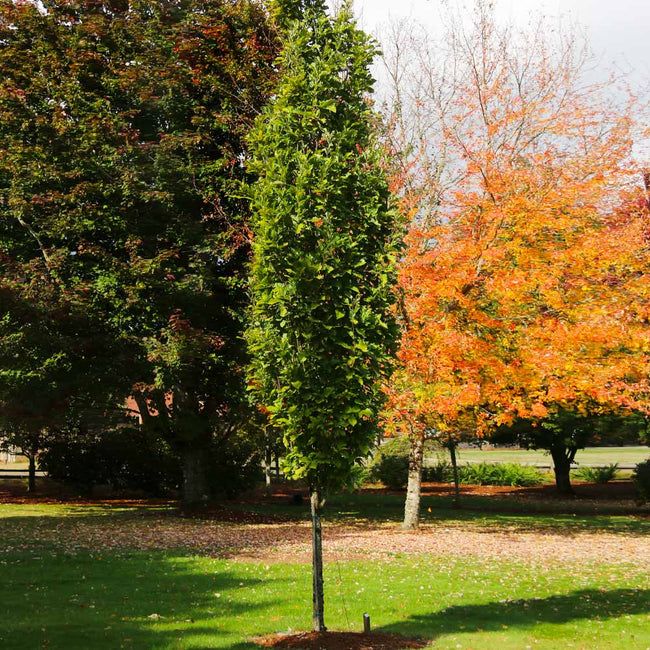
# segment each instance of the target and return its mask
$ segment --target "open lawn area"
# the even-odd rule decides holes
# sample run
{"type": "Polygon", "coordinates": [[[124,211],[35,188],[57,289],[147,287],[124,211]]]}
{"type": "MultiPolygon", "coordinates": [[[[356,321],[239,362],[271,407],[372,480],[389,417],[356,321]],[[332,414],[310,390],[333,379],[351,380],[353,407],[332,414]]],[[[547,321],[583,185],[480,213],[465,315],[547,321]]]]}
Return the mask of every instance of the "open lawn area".
{"type": "MultiPolygon", "coordinates": [[[[530,450],[511,448],[480,449],[476,448],[460,448],[457,453],[460,462],[510,462],[515,463],[551,465],[550,453],[540,450],[530,450]]],[[[579,450],[576,456],[576,464],[588,466],[606,465],[616,463],[623,466],[633,466],[650,457],[650,446],[630,446],[628,447],[589,447],[579,450]]]]}
{"type": "MultiPolygon", "coordinates": [[[[650,521],[647,510],[621,509],[621,514],[571,513],[571,506],[558,501],[547,513],[530,512],[504,497],[466,494],[464,510],[449,509],[448,497],[431,494],[423,501],[424,526],[418,533],[402,532],[396,524],[401,508],[401,495],[370,492],[333,498],[325,530],[327,624],[333,630],[360,630],[363,612],[371,613],[373,629],[425,639],[433,649],[514,649],[535,648],[650,649],[650,521]],[[490,499],[505,506],[489,510],[482,506],[490,499]]],[[[1,648],[111,649],[116,648],[255,648],[254,636],[309,628],[311,590],[306,505],[291,505],[286,493],[272,497],[243,500],[193,516],[182,516],[170,502],[33,502],[20,498],[0,503],[0,553],[3,581],[0,608],[5,614],[0,634],[1,648]]]]}

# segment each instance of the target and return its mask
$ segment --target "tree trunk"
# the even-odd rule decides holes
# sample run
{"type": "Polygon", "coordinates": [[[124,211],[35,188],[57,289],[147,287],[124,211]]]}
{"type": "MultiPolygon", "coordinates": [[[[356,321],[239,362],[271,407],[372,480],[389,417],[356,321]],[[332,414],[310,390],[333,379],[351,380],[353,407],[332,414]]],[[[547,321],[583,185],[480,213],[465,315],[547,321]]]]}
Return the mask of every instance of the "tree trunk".
{"type": "Polygon", "coordinates": [[[409,467],[407,491],[405,504],[404,517],[402,528],[408,530],[414,530],[418,528],[419,524],[422,470],[424,454],[424,440],[422,436],[418,435],[411,438],[411,445],[409,459],[409,467]]]}
{"type": "Polygon", "coordinates": [[[28,483],[28,494],[34,494],[36,490],[36,460],[35,455],[33,452],[29,457],[28,483]]]}
{"type": "Polygon", "coordinates": [[[556,488],[560,494],[569,495],[574,494],[570,479],[570,473],[571,465],[575,457],[576,450],[561,446],[551,447],[550,451],[553,460],[556,488]]]}
{"type": "Polygon", "coordinates": [[[272,460],[272,450],[270,445],[265,446],[264,470],[265,478],[265,494],[268,496],[271,492],[271,482],[272,460]]]}
{"type": "Polygon", "coordinates": [[[313,588],[313,630],[317,632],[322,632],[326,631],[324,620],[324,592],[323,569],[321,513],[322,501],[319,489],[312,489],[310,494],[312,527],[312,566],[313,588]]]}
{"type": "Polygon", "coordinates": [[[182,450],[181,455],[183,480],[182,495],[182,501],[185,506],[195,506],[206,502],[209,497],[209,489],[207,477],[206,457],[207,451],[201,447],[189,447],[182,450]]]}
{"type": "Polygon", "coordinates": [[[456,445],[454,441],[450,441],[448,445],[452,467],[454,486],[454,493],[453,506],[456,508],[460,508],[460,488],[458,467],[456,453],[456,445]]]}

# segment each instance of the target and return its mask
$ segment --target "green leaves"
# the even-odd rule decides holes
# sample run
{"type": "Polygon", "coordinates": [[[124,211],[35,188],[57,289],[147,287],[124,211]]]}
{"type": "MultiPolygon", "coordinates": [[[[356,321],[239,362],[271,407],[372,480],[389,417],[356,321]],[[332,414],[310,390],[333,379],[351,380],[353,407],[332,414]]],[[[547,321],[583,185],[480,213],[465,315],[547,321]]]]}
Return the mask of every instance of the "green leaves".
{"type": "Polygon", "coordinates": [[[0,218],[0,291],[6,288],[52,325],[30,348],[35,360],[47,360],[57,351],[46,344],[46,336],[87,373],[85,384],[111,385],[123,400],[135,384],[149,394],[174,394],[173,431],[184,429],[183,442],[199,429],[204,436],[241,411],[246,400],[243,368],[247,360],[242,334],[247,299],[246,274],[249,252],[249,203],[235,195],[251,180],[242,162],[247,156],[244,138],[274,85],[277,41],[263,6],[255,0],[168,2],[164,0],[136,0],[126,3],[49,2],[42,13],[31,3],[0,3],[0,218]],[[75,353],[75,341],[109,338],[115,354],[113,372],[103,374],[99,355],[84,365],[75,353]],[[75,313],[67,324],[80,330],[55,336],[65,313],[75,313]],[[49,308],[38,296],[52,297],[49,308]]]}
{"type": "Polygon", "coordinates": [[[254,155],[249,167],[260,176],[253,189],[254,258],[251,281],[253,305],[247,338],[253,361],[250,370],[256,399],[269,409],[273,423],[282,431],[287,449],[285,472],[323,488],[343,485],[356,461],[366,455],[375,438],[382,398],[381,383],[390,371],[397,330],[392,315],[392,291],[400,234],[396,212],[392,209],[379,149],[372,126],[375,119],[367,100],[373,82],[368,70],[376,50],[369,38],[356,28],[349,7],[330,19],[321,2],[281,3],[293,11],[279,65],[284,72],[273,102],[258,120],[249,140],[254,155]]]}

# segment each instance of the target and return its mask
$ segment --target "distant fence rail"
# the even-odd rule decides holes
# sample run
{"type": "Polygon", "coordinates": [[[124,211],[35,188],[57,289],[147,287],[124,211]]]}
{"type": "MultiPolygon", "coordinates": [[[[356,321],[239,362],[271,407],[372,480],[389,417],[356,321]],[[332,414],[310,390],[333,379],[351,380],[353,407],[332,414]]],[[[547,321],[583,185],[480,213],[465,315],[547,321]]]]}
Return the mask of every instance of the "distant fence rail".
{"type": "MultiPolygon", "coordinates": [[[[18,469],[0,469],[0,479],[12,479],[29,478],[29,472],[28,468],[22,468],[18,469]]],[[[46,473],[38,469],[35,474],[36,477],[45,477],[46,473]]]]}

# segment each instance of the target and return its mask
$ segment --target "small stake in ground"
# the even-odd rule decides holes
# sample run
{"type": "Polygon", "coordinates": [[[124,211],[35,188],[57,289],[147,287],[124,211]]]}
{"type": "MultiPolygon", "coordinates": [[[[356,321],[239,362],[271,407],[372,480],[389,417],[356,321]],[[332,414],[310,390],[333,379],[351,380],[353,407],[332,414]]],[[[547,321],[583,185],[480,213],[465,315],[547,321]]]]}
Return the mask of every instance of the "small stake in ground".
{"type": "Polygon", "coordinates": [[[368,635],[371,631],[370,615],[366,613],[364,613],[363,618],[364,633],[368,635]]]}

